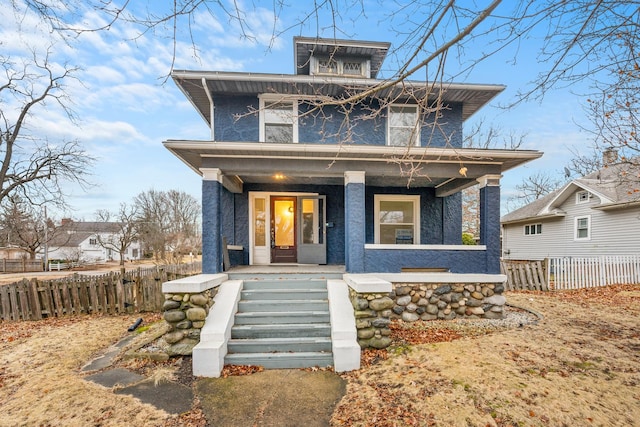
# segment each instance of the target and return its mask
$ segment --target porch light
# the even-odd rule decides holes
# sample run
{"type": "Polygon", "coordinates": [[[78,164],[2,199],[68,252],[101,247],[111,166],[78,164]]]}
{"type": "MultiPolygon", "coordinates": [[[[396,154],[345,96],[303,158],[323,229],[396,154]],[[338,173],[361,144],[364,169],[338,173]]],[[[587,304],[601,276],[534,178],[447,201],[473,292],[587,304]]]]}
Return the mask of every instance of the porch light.
{"type": "Polygon", "coordinates": [[[282,174],[278,173],[274,175],[274,179],[278,180],[282,180],[286,177],[282,174]]]}

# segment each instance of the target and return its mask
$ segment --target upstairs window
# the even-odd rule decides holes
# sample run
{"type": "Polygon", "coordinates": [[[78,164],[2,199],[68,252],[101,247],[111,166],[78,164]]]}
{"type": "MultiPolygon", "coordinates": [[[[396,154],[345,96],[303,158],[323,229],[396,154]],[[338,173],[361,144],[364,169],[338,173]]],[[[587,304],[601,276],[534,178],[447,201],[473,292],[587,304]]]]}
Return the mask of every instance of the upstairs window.
{"type": "Polygon", "coordinates": [[[419,132],[420,128],[419,124],[418,105],[391,105],[388,107],[387,130],[387,145],[392,146],[419,146],[419,132]]]}
{"type": "Polygon", "coordinates": [[[89,240],[89,244],[93,246],[97,245],[98,243],[97,244],[97,239],[95,238],[90,238],[89,240]]]}
{"type": "Polygon", "coordinates": [[[260,139],[262,142],[275,143],[298,143],[298,113],[297,115],[298,104],[296,100],[289,100],[273,97],[275,98],[260,98],[260,139]]]}
{"type": "Polygon", "coordinates": [[[590,240],[590,222],[591,216],[586,216],[582,217],[575,217],[575,240],[590,240]]]}
{"type": "Polygon", "coordinates": [[[311,74],[331,75],[338,76],[369,77],[368,62],[367,60],[360,59],[326,58],[311,56],[311,74]]]}
{"type": "Polygon", "coordinates": [[[529,224],[524,226],[524,234],[527,235],[537,235],[542,234],[542,224],[529,224]]]}

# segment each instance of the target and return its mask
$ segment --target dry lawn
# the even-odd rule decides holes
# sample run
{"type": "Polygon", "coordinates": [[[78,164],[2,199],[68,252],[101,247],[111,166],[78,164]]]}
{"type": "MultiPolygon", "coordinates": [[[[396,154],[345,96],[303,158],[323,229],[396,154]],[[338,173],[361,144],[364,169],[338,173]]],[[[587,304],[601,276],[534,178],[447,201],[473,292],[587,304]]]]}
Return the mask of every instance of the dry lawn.
{"type": "MultiPolygon", "coordinates": [[[[540,311],[546,317],[539,324],[485,334],[477,328],[462,327],[454,322],[433,322],[403,331],[389,351],[363,354],[369,366],[343,376],[348,380],[347,393],[334,412],[332,424],[337,426],[628,426],[640,424],[640,285],[574,292],[540,293],[507,293],[508,301],[540,311]]],[[[162,426],[203,425],[194,411],[194,423],[189,423],[189,413],[177,419],[130,396],[114,394],[112,390],[84,380],[79,368],[124,335],[137,316],[83,316],[34,322],[0,323],[0,426],[162,426]]]]}
{"type": "Polygon", "coordinates": [[[123,336],[136,317],[132,316],[81,316],[69,318],[27,322],[0,324],[0,409],[0,426],[162,426],[168,414],[150,405],[143,404],[130,396],[114,394],[112,390],[84,380],[80,372],[81,367],[103,350],[123,336]]]}
{"type": "Polygon", "coordinates": [[[538,324],[481,336],[465,337],[454,341],[400,346],[392,350],[389,358],[356,373],[348,374],[347,395],[343,398],[333,416],[333,425],[369,426],[640,426],[640,286],[622,286],[609,288],[547,294],[537,293],[508,293],[509,302],[532,308],[546,317],[538,324]]]}

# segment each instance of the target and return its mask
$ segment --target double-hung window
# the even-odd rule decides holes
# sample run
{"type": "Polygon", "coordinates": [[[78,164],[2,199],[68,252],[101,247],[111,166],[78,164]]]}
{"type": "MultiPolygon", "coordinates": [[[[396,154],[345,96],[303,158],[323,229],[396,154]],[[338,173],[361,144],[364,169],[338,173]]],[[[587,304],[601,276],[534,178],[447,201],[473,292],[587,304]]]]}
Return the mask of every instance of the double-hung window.
{"type": "Polygon", "coordinates": [[[296,100],[291,100],[280,96],[278,97],[261,97],[260,102],[260,141],[274,143],[298,143],[298,104],[296,100]]]}
{"type": "Polygon", "coordinates": [[[420,244],[420,223],[419,219],[420,195],[374,195],[374,204],[375,228],[374,235],[375,243],[380,244],[420,244]]]}
{"type": "Polygon", "coordinates": [[[580,217],[575,217],[575,240],[589,240],[590,238],[591,225],[590,224],[591,216],[584,216],[580,217]]]}
{"type": "Polygon", "coordinates": [[[417,105],[391,105],[388,107],[387,130],[387,145],[394,146],[415,146],[419,145],[420,137],[419,109],[417,105]]]}

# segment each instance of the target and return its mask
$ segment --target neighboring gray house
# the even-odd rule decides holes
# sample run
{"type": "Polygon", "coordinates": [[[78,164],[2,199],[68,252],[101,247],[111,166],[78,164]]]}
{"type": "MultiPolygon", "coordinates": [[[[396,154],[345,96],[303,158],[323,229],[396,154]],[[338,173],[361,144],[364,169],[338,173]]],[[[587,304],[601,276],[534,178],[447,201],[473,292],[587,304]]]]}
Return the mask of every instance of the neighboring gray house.
{"type": "Polygon", "coordinates": [[[521,260],[541,260],[548,257],[585,257],[605,255],[631,255],[640,253],[640,181],[638,177],[638,168],[622,164],[615,164],[603,168],[582,178],[573,180],[558,190],[502,217],[502,250],[504,259],[521,260]]]}
{"type": "MultiPolygon", "coordinates": [[[[104,247],[99,244],[99,236],[103,242],[117,236],[120,231],[119,223],[112,222],[90,222],[63,220],[63,224],[54,237],[48,244],[48,260],[64,260],[88,263],[100,263],[110,261],[120,261],[120,255],[118,251],[104,247]]],[[[129,246],[124,256],[125,261],[141,259],[140,241],[137,241],[129,246]]],[[[44,257],[44,248],[40,248],[39,257],[44,257]]]]}
{"type": "Polygon", "coordinates": [[[294,74],[210,71],[172,71],[172,78],[210,128],[210,140],[168,140],[163,144],[202,178],[203,273],[220,273],[223,269],[223,239],[241,254],[242,263],[251,265],[318,264],[344,265],[348,273],[399,272],[405,269],[443,269],[458,273],[499,273],[500,240],[500,178],[504,172],[543,155],[539,151],[470,149],[462,147],[462,123],[505,89],[502,85],[459,83],[435,84],[423,81],[406,81],[375,91],[370,91],[389,82],[377,77],[391,44],[382,42],[295,37],[294,42],[294,74]],[[461,190],[476,184],[480,185],[480,245],[462,245],[461,190]],[[360,101],[346,106],[318,105],[329,98],[335,101],[362,93],[360,101]],[[432,107],[440,99],[442,107],[434,114],[432,107]],[[400,170],[414,170],[413,180],[400,170]]]}

